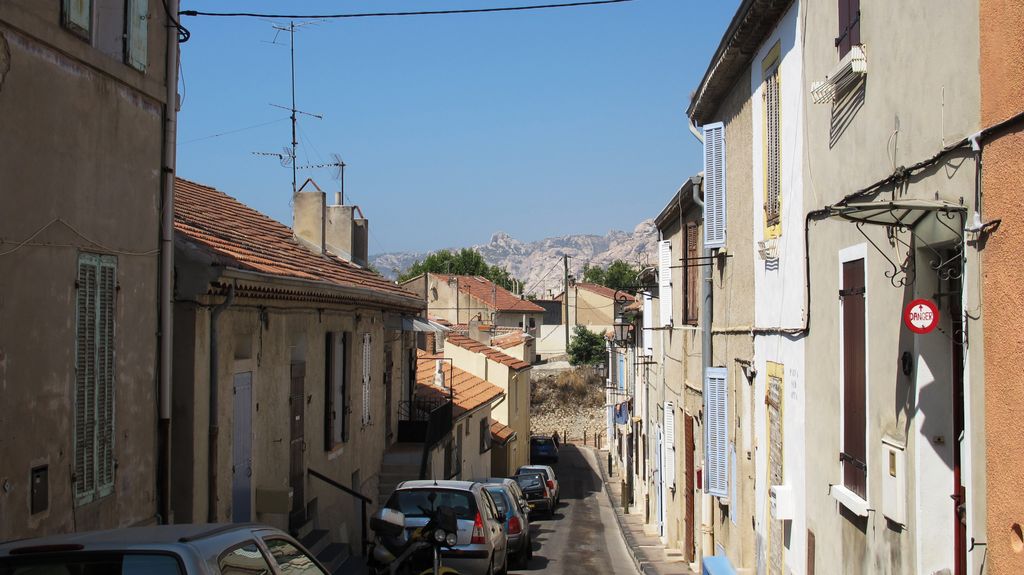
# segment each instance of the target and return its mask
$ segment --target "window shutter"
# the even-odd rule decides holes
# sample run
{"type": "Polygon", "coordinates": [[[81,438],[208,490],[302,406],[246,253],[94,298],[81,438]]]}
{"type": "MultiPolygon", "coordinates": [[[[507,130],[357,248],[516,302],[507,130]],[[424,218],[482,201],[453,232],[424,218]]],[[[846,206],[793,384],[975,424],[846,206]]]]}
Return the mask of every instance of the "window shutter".
{"type": "Polygon", "coordinates": [[[145,72],[148,65],[148,37],[149,15],[149,0],[128,0],[127,17],[128,24],[127,28],[126,59],[128,64],[137,70],[145,72]]]}
{"type": "Polygon", "coordinates": [[[664,410],[665,424],[665,438],[664,442],[665,448],[663,481],[667,484],[670,489],[675,489],[675,477],[676,473],[675,464],[675,407],[674,402],[665,402],[664,410]]]}
{"type": "Polygon", "coordinates": [[[725,173],[726,167],[724,125],[720,122],[704,126],[704,247],[709,248],[720,247],[725,244],[726,236],[726,188],[725,173]]]}
{"type": "Polygon", "coordinates": [[[63,0],[62,5],[62,15],[63,25],[70,30],[87,40],[91,40],[92,22],[92,0],[63,0]]]}
{"type": "Polygon", "coordinates": [[[839,23],[836,41],[840,59],[848,53],[853,45],[858,45],[861,43],[860,38],[860,0],[838,0],[838,17],[839,23]]]}
{"type": "Polygon", "coordinates": [[[668,326],[672,325],[672,279],[671,272],[672,261],[671,240],[659,241],[659,292],[660,326],[668,326]]]}
{"type": "Polygon", "coordinates": [[[642,335],[643,349],[642,354],[649,357],[653,355],[653,339],[654,333],[652,329],[654,327],[653,308],[653,298],[649,291],[642,292],[643,304],[643,326],[642,335]]]}
{"type": "Polygon", "coordinates": [[[864,274],[864,258],[842,263],[842,290],[840,294],[840,307],[842,316],[843,416],[842,451],[840,455],[843,466],[844,485],[862,497],[866,497],[867,464],[866,445],[867,416],[866,407],[865,285],[864,274]]]}
{"type": "MultiPolygon", "coordinates": [[[[765,144],[766,148],[765,185],[764,211],[766,228],[771,228],[778,225],[781,220],[781,204],[780,147],[780,97],[779,72],[777,67],[765,79],[763,94],[765,121],[765,144]]],[[[766,236],[777,237],[778,229],[773,232],[769,231],[766,236]]]]}
{"type": "Polygon", "coordinates": [[[728,451],[727,370],[723,368],[706,368],[704,399],[705,427],[705,468],[707,491],[711,496],[727,497],[729,492],[728,485],[728,451]]]}
{"type": "Polygon", "coordinates": [[[346,341],[344,332],[328,332],[327,337],[327,373],[325,394],[327,401],[325,412],[325,449],[329,450],[337,444],[347,440],[347,435],[345,429],[347,404],[346,397],[347,391],[346,380],[347,376],[346,355],[346,341]]]}
{"type": "Polygon", "coordinates": [[[372,348],[371,337],[369,333],[363,335],[362,382],[363,391],[362,398],[362,423],[365,425],[371,423],[371,384],[371,374],[372,348]]]}
{"type": "Polygon", "coordinates": [[[695,326],[698,322],[699,281],[701,268],[694,265],[700,262],[700,246],[698,226],[694,221],[686,224],[686,256],[684,269],[686,280],[686,315],[685,322],[695,326]]]}
{"type": "Polygon", "coordinates": [[[112,493],[114,488],[114,424],[115,363],[114,344],[116,289],[116,257],[82,253],[79,258],[76,303],[76,352],[74,426],[74,488],[76,504],[81,505],[112,493]]]}

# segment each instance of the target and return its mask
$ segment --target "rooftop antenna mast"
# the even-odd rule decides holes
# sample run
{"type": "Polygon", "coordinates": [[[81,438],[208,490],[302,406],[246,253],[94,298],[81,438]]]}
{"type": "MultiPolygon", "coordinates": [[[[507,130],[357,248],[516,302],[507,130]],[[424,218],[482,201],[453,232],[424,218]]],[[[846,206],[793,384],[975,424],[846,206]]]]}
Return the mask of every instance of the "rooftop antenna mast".
{"type": "Polygon", "coordinates": [[[311,169],[334,168],[332,179],[340,180],[340,192],[336,192],[336,204],[340,205],[344,205],[344,170],[347,164],[342,159],[340,155],[336,153],[332,153],[330,162],[300,166],[297,169],[311,169]]]}
{"type": "Polygon", "coordinates": [[[287,27],[274,24],[273,28],[279,32],[289,32],[290,42],[291,106],[287,107],[274,104],[269,105],[290,111],[291,129],[292,136],[290,150],[286,150],[282,153],[254,152],[255,155],[272,156],[277,157],[281,162],[283,166],[292,168],[292,185],[293,197],[297,192],[297,171],[299,167],[296,162],[297,156],[297,115],[301,114],[322,120],[324,116],[298,110],[296,106],[295,63],[295,29],[301,27],[317,23],[316,20],[297,24],[292,19],[287,27]]]}

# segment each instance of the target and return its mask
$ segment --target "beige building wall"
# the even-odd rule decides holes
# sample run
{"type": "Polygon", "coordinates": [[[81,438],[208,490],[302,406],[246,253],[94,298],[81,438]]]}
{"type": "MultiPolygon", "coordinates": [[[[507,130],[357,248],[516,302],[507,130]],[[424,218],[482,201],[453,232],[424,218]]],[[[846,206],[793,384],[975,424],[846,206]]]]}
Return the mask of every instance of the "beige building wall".
{"type": "MultiPolygon", "coordinates": [[[[809,224],[811,311],[806,347],[806,455],[807,539],[813,534],[817,571],[841,565],[840,573],[931,573],[954,569],[954,530],[959,523],[953,499],[953,449],[959,439],[953,431],[953,349],[950,298],[938,295],[942,320],[937,331],[918,337],[902,326],[902,310],[911,300],[949,291],[950,282],[940,282],[929,266],[936,256],[922,244],[929,241],[942,251],[963,247],[957,238],[943,238],[934,225],[919,227],[915,255],[917,274],[905,286],[886,277],[894,272],[885,255],[901,263],[908,253],[905,247],[888,239],[884,227],[864,226],[865,238],[852,223],[829,219],[809,224]],[[861,518],[830,495],[830,485],[843,483],[838,454],[841,448],[842,376],[839,371],[840,309],[836,294],[840,288],[841,250],[862,253],[866,263],[867,399],[867,504],[874,512],[861,518]],[[884,455],[887,443],[902,447],[907,476],[897,480],[905,489],[906,525],[888,523],[883,511],[883,483],[890,467],[884,455]],[[905,351],[914,358],[910,376],[902,373],[899,360],[905,351]]],[[[889,176],[898,167],[918,163],[979,129],[979,111],[977,2],[943,3],[939,10],[932,1],[861,3],[860,36],[867,53],[867,78],[834,104],[806,103],[805,206],[818,209],[889,176]],[[893,22],[918,22],[898,29],[894,35],[893,22]]],[[[895,188],[883,188],[879,198],[941,199],[973,209],[975,166],[969,148],[956,152],[895,188]]],[[[838,62],[834,41],[839,22],[835,4],[808,3],[804,5],[804,78],[823,78],[838,62]]],[[[965,255],[963,308],[978,311],[977,253],[969,246],[965,255]]],[[[980,344],[964,347],[967,365],[980,366],[980,344]]],[[[977,573],[984,556],[984,546],[969,553],[969,572],[977,573]]],[[[964,389],[979,390],[982,382],[980,369],[971,368],[964,389]]],[[[967,325],[968,338],[977,343],[978,325],[972,318],[967,325]]],[[[970,460],[970,446],[964,443],[964,456],[970,460]]],[[[981,430],[967,428],[967,438],[981,430]]]]}
{"type": "MultiPolygon", "coordinates": [[[[490,418],[491,414],[489,404],[456,420],[454,429],[450,440],[461,445],[461,470],[451,479],[460,480],[472,480],[485,478],[491,476],[491,451],[481,451],[481,421],[490,418]]],[[[444,476],[445,464],[445,442],[441,441],[431,452],[429,462],[428,479],[448,479],[444,476]]],[[[488,425],[486,433],[490,433],[488,425]]]]}
{"type": "Polygon", "coordinates": [[[570,297],[570,305],[576,305],[576,325],[595,326],[612,326],[615,321],[615,302],[608,298],[577,286],[569,291],[576,297],[570,297]]]}
{"type": "Polygon", "coordinates": [[[158,0],[151,0],[147,72],[141,72],[95,48],[61,26],[60,2],[12,0],[0,3],[0,173],[4,209],[0,213],[0,326],[0,383],[5,408],[0,417],[0,483],[8,487],[0,491],[0,540],[153,522],[157,512],[156,474],[158,249],[166,35],[164,12],[158,0]],[[113,493],[86,505],[75,505],[72,490],[77,278],[78,258],[81,253],[113,254],[117,259],[114,350],[114,458],[117,463],[113,493]],[[46,511],[30,513],[30,473],[43,465],[48,469],[48,503],[46,511]]]}
{"type": "MultiPolygon", "coordinates": [[[[982,299],[991,314],[985,314],[984,345],[985,398],[982,407],[985,428],[983,457],[976,457],[975,471],[987,481],[985,508],[978,520],[986,534],[989,573],[998,575],[1024,572],[1024,541],[1021,530],[1024,523],[1024,501],[1019,494],[1024,481],[1024,459],[1017,434],[1006,431],[1017,428],[1024,419],[1024,397],[1021,393],[1022,381],[1016,361],[1024,352],[1014,314],[1002,312],[1021,306],[1024,269],[1020,264],[1020,254],[1024,241],[1024,209],[1020,189],[1024,176],[1024,133],[1019,124],[984,141],[982,187],[984,191],[983,221],[1002,220],[999,226],[987,239],[983,253],[982,299]]],[[[982,0],[980,17],[981,51],[981,125],[988,127],[1020,114],[1024,107],[1024,4],[1000,0],[982,0]]]]}

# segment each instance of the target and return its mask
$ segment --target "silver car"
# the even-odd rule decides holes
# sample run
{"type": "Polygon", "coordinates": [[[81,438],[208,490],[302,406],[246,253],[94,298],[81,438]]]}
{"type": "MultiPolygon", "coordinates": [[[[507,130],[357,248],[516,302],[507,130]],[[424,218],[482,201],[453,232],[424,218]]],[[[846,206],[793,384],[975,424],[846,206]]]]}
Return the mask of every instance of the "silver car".
{"type": "Polygon", "coordinates": [[[124,575],[204,575],[212,573],[239,575],[256,573],[277,574],[327,575],[328,571],[292,537],[273,527],[250,524],[180,524],[64,534],[0,544],[0,575],[91,573],[116,573],[124,575]]]}
{"type": "Polygon", "coordinates": [[[419,480],[400,483],[384,506],[404,513],[406,529],[410,532],[427,524],[430,510],[442,506],[452,507],[458,519],[458,531],[457,544],[441,551],[443,565],[454,569],[464,575],[503,575],[507,573],[508,559],[508,543],[504,528],[504,516],[500,514],[494,502],[481,483],[465,481],[441,480],[419,480]]]}
{"type": "Polygon", "coordinates": [[[507,478],[489,478],[480,481],[486,484],[485,488],[491,495],[500,513],[505,519],[505,530],[507,534],[510,562],[524,568],[532,557],[532,540],[530,531],[529,512],[529,507],[524,494],[515,480],[507,478]]]}
{"type": "Polygon", "coordinates": [[[529,464],[520,467],[516,473],[520,474],[532,472],[540,472],[544,474],[548,488],[552,491],[554,500],[554,506],[557,507],[560,502],[560,486],[554,470],[551,466],[546,465],[529,464]]]}

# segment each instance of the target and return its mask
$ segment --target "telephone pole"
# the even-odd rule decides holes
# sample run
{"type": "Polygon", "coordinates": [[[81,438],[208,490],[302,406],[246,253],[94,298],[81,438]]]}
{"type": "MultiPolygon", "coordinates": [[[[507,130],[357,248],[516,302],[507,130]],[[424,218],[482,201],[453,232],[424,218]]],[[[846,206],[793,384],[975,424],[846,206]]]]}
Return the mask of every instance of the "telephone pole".
{"type": "Polygon", "coordinates": [[[564,281],[563,298],[565,312],[563,322],[565,325],[565,348],[567,355],[569,350],[569,341],[570,337],[569,330],[569,295],[568,291],[569,287],[568,277],[569,279],[568,255],[563,254],[564,281]]]}

